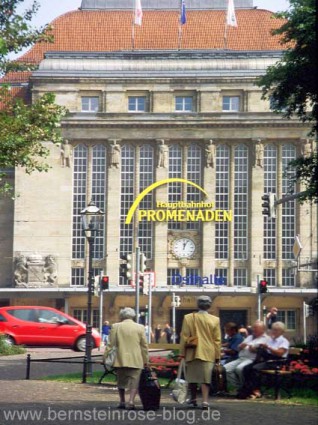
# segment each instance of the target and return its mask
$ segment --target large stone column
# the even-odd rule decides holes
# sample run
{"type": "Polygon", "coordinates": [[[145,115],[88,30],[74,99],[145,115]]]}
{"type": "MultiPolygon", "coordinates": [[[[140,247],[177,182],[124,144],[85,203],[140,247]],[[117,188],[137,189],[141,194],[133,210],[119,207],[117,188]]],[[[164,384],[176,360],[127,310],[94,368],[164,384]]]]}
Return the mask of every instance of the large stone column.
{"type": "Polygon", "coordinates": [[[263,260],[262,256],[263,248],[263,230],[262,199],[261,199],[264,193],[264,149],[263,140],[257,139],[252,141],[252,150],[251,154],[252,166],[250,170],[249,207],[249,254],[250,274],[248,277],[250,285],[254,288],[257,284],[257,275],[263,276],[263,260]]]}
{"type": "MultiPolygon", "coordinates": [[[[157,287],[167,286],[167,282],[168,252],[168,243],[167,238],[168,226],[168,222],[155,222],[154,227],[154,270],[156,274],[156,283],[157,287]]],[[[168,178],[168,162],[167,157],[163,157],[164,153],[160,151],[159,147],[165,145],[166,141],[158,140],[158,150],[156,160],[155,181],[157,182],[168,178]]],[[[168,198],[168,185],[162,185],[157,188],[155,192],[154,203],[155,201],[155,209],[157,200],[167,202],[168,198]]]]}
{"type": "MultiPolygon", "coordinates": [[[[202,257],[202,276],[208,276],[215,271],[215,222],[202,222],[202,249],[201,253],[202,257]]],[[[208,194],[208,199],[204,199],[204,202],[213,202],[213,209],[215,209],[215,181],[216,153],[215,145],[213,142],[213,149],[209,153],[209,148],[212,144],[210,141],[205,146],[205,157],[203,173],[203,187],[208,194]]]]}
{"type": "Polygon", "coordinates": [[[120,173],[120,140],[110,140],[110,143],[107,148],[109,164],[108,171],[107,185],[106,220],[106,269],[105,271],[110,278],[110,285],[118,286],[119,280],[119,268],[120,246],[120,208],[121,196],[120,173]],[[113,150],[114,146],[119,147],[116,156],[114,156],[113,150]]]}

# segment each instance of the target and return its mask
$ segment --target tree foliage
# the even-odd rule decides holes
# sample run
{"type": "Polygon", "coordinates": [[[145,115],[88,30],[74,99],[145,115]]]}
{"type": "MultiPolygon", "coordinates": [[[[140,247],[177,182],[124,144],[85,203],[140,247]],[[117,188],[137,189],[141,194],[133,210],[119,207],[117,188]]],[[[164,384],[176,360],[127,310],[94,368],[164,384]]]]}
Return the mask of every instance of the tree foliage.
{"type": "MultiPolygon", "coordinates": [[[[263,98],[270,98],[273,110],[288,118],[296,115],[302,122],[311,122],[311,131],[309,135],[317,138],[318,124],[318,107],[317,103],[318,91],[317,41],[316,36],[316,0],[290,0],[290,8],[286,11],[276,14],[276,17],[286,19],[285,23],[278,29],[274,30],[272,34],[281,35],[282,45],[285,49],[281,60],[268,68],[265,75],[259,78],[258,85],[262,87],[263,98]]],[[[318,156],[316,147],[310,157],[299,157],[289,165],[294,168],[295,174],[294,181],[300,181],[305,185],[306,193],[301,199],[318,201],[318,156]]]]}
{"type": "MultiPolygon", "coordinates": [[[[47,93],[30,105],[25,104],[22,100],[12,95],[13,91],[9,84],[2,84],[0,90],[0,193],[5,193],[10,190],[10,186],[6,180],[6,169],[13,168],[18,166],[24,168],[27,173],[34,171],[48,171],[48,165],[44,162],[49,153],[43,142],[61,143],[62,139],[59,122],[66,113],[66,109],[54,103],[56,97],[51,93],[47,93]]],[[[9,71],[19,72],[34,68],[33,64],[24,63],[20,61],[10,61],[10,54],[20,52],[23,48],[28,47],[37,42],[52,40],[48,27],[37,29],[32,28],[31,23],[32,18],[40,5],[35,1],[31,7],[22,14],[17,13],[17,8],[24,0],[0,0],[0,75],[4,75],[9,71]]]]}

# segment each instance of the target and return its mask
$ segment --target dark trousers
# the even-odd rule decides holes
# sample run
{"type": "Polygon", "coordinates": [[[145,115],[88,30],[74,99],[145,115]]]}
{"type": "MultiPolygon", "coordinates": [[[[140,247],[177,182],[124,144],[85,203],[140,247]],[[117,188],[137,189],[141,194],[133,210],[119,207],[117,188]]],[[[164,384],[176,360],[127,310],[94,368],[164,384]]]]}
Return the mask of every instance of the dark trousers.
{"type": "Polygon", "coordinates": [[[278,363],[274,361],[269,362],[265,362],[253,363],[247,366],[243,369],[244,383],[242,390],[245,394],[250,395],[255,389],[259,390],[261,386],[261,370],[275,370],[278,363]]]}

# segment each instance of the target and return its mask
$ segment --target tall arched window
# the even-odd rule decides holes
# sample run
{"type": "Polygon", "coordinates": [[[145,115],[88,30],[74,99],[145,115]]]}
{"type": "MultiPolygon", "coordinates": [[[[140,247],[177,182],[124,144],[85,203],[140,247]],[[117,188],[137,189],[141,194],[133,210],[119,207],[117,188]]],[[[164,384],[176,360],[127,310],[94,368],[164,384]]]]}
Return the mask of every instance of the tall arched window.
{"type": "MultiPolygon", "coordinates": [[[[195,144],[191,144],[188,149],[187,158],[187,175],[186,179],[197,184],[197,185],[201,186],[202,182],[202,152],[201,147],[195,144]]],[[[202,197],[201,191],[191,185],[187,185],[187,203],[192,201],[197,203],[201,201],[202,197]]],[[[198,230],[200,227],[200,222],[188,222],[186,228],[193,230],[198,230]]]]}
{"type": "MultiPolygon", "coordinates": [[[[182,148],[178,145],[174,144],[169,147],[169,163],[168,178],[182,178],[182,148]]],[[[168,202],[171,203],[175,202],[182,201],[182,183],[174,182],[176,183],[169,183],[168,188],[168,202]]],[[[168,228],[178,230],[176,229],[181,229],[181,222],[170,221],[168,224],[168,228]]]]}
{"type": "MultiPolygon", "coordinates": [[[[98,145],[92,148],[92,185],[91,189],[92,199],[98,207],[105,211],[106,199],[106,147],[102,145],[98,145]]],[[[93,259],[100,259],[104,258],[105,254],[105,226],[104,221],[99,228],[99,232],[96,236],[94,244],[94,252],[93,259]]]]}
{"type": "Polygon", "coordinates": [[[248,256],[248,148],[244,145],[238,145],[234,151],[234,224],[234,259],[242,260],[246,260],[248,256]]]}
{"type": "MultiPolygon", "coordinates": [[[[229,168],[230,160],[230,155],[229,148],[224,145],[218,145],[216,151],[216,184],[215,205],[215,209],[220,210],[229,210],[229,198],[230,176],[229,168]]],[[[229,247],[228,245],[229,237],[229,222],[215,222],[215,259],[227,259],[229,247]]]]}
{"type": "MultiPolygon", "coordinates": [[[[277,148],[273,145],[266,145],[264,149],[264,194],[272,193],[276,193],[277,181],[277,148]]],[[[263,253],[264,259],[276,259],[276,219],[274,218],[270,219],[266,216],[264,216],[264,240],[263,253]]]]}
{"type": "MultiPolygon", "coordinates": [[[[148,145],[143,145],[140,149],[139,183],[139,193],[141,192],[150,185],[154,182],[154,150],[152,146],[148,145]]],[[[145,254],[148,259],[152,259],[153,247],[153,226],[154,226],[152,221],[140,221],[138,231],[139,244],[141,251],[145,254]]],[[[148,193],[139,204],[139,209],[145,210],[149,209],[149,210],[153,209],[153,192],[148,193]]]]}
{"type": "Polygon", "coordinates": [[[135,148],[129,145],[123,145],[121,151],[121,199],[120,222],[120,255],[124,255],[133,252],[133,223],[127,225],[125,224],[126,216],[130,208],[134,201],[134,185],[135,163],[135,148]]]}
{"type": "Polygon", "coordinates": [[[72,258],[75,259],[84,259],[85,255],[85,236],[83,232],[80,213],[87,205],[87,175],[88,153],[88,148],[83,145],[77,145],[73,151],[73,217],[72,258]]]}

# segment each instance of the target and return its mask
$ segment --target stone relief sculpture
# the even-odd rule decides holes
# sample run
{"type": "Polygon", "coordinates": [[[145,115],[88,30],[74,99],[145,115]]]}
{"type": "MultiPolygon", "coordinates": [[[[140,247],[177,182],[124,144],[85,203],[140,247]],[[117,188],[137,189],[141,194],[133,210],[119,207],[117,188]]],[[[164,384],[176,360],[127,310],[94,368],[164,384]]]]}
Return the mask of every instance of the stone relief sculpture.
{"type": "Polygon", "coordinates": [[[49,256],[45,257],[45,262],[43,270],[44,274],[44,281],[51,285],[55,283],[57,278],[57,265],[55,260],[53,256],[51,255],[47,255],[49,256]]]}
{"type": "Polygon", "coordinates": [[[305,139],[302,144],[301,147],[301,152],[304,158],[307,158],[311,156],[312,152],[312,141],[309,139],[305,139]]]}
{"type": "Polygon", "coordinates": [[[55,286],[57,283],[57,266],[55,258],[51,255],[43,256],[39,254],[32,254],[27,257],[24,255],[20,254],[15,258],[14,265],[14,282],[16,287],[23,287],[28,288],[51,286],[55,286]]]}
{"type": "Polygon", "coordinates": [[[118,145],[116,140],[114,140],[112,145],[111,146],[111,153],[110,162],[110,166],[114,168],[119,168],[120,163],[121,149],[120,145],[119,144],[118,145]]]}
{"type": "Polygon", "coordinates": [[[206,163],[206,168],[214,168],[215,155],[216,147],[213,141],[214,140],[210,140],[208,145],[207,145],[205,149],[206,163]]]}
{"type": "Polygon", "coordinates": [[[68,144],[70,143],[65,139],[63,143],[62,145],[61,143],[61,149],[60,153],[61,159],[61,166],[64,167],[71,167],[72,148],[72,146],[68,144]]]}
{"type": "Polygon", "coordinates": [[[263,168],[264,152],[264,146],[260,139],[258,139],[255,145],[255,161],[254,166],[263,168]]]}
{"type": "Polygon", "coordinates": [[[158,168],[166,168],[168,167],[169,155],[169,149],[167,145],[165,145],[165,141],[162,139],[161,138],[160,143],[158,149],[158,168]]]}
{"type": "Polygon", "coordinates": [[[27,275],[28,273],[26,256],[20,255],[15,258],[14,265],[14,278],[15,286],[19,287],[23,287],[27,286],[27,275]]]}

